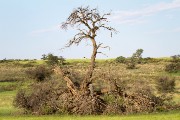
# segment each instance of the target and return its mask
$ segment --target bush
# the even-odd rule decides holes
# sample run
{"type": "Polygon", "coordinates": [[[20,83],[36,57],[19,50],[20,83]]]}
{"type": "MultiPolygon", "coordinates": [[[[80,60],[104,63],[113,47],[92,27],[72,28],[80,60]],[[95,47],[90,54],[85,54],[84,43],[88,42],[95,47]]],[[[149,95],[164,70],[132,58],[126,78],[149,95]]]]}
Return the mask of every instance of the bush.
{"type": "Polygon", "coordinates": [[[126,58],[122,56],[117,57],[115,60],[117,63],[125,63],[126,62],[126,58]]]}
{"type": "Polygon", "coordinates": [[[83,95],[73,96],[69,90],[68,90],[59,83],[59,81],[47,81],[45,82],[37,83],[24,90],[20,90],[17,94],[14,100],[14,106],[19,108],[23,108],[26,112],[33,114],[43,115],[46,114],[53,114],[57,113],[62,114],[75,114],[84,115],[97,114],[101,114],[105,108],[105,104],[103,100],[97,96],[92,97],[92,96],[87,95],[83,95]]]}
{"type": "Polygon", "coordinates": [[[61,87],[58,81],[50,81],[48,82],[44,82],[38,83],[31,85],[32,86],[27,89],[21,90],[18,91],[13,103],[15,107],[22,108],[26,111],[25,112],[33,114],[51,114],[55,113],[59,111],[59,105],[62,105],[58,102],[60,102],[59,97],[62,93],[62,90],[65,89],[61,87]]]}
{"type": "Polygon", "coordinates": [[[40,81],[46,80],[44,79],[47,78],[51,76],[52,72],[52,70],[51,69],[46,67],[42,65],[37,67],[36,68],[27,70],[26,72],[29,77],[33,79],[37,79],[35,80],[40,81]]]}
{"type": "Polygon", "coordinates": [[[174,78],[170,79],[169,77],[161,77],[157,80],[157,84],[156,87],[160,93],[161,92],[164,93],[169,92],[173,92],[175,88],[175,79],[174,78]]]}
{"type": "Polygon", "coordinates": [[[103,98],[106,102],[107,103],[105,111],[102,113],[107,114],[130,114],[134,113],[151,112],[156,111],[158,107],[162,107],[165,106],[165,100],[167,99],[162,99],[161,95],[160,97],[155,95],[154,90],[149,84],[148,86],[146,81],[138,80],[140,81],[135,80],[134,83],[133,83],[132,79],[131,82],[126,80],[127,81],[122,81],[122,80],[117,78],[119,78],[116,73],[113,75],[111,74],[107,76],[110,76],[110,81],[118,81],[113,84],[110,84],[112,89],[110,89],[111,91],[103,95],[103,98]]]}
{"type": "Polygon", "coordinates": [[[154,59],[150,57],[145,57],[147,58],[142,58],[142,63],[146,64],[147,63],[153,63],[154,61],[154,59]]]}
{"type": "Polygon", "coordinates": [[[104,96],[104,98],[107,103],[106,110],[105,108],[104,114],[128,114],[139,113],[148,112],[159,111],[159,108],[163,108],[163,106],[165,111],[165,102],[167,99],[166,97],[162,96],[158,97],[153,94],[138,93],[132,92],[134,93],[130,93],[123,95],[125,96],[120,96],[117,94],[109,94],[104,96]]]}
{"type": "Polygon", "coordinates": [[[136,63],[132,58],[130,61],[126,63],[127,67],[125,68],[130,69],[135,69],[136,67],[136,63]]]}
{"type": "Polygon", "coordinates": [[[103,98],[107,104],[106,108],[103,113],[103,114],[108,115],[123,114],[121,113],[125,112],[125,108],[126,109],[123,104],[124,102],[124,101],[123,97],[119,96],[120,95],[110,94],[105,94],[103,97],[103,98]]]}
{"type": "Polygon", "coordinates": [[[165,70],[166,71],[172,73],[170,72],[175,72],[173,73],[180,71],[180,55],[174,55],[176,56],[172,56],[172,59],[170,64],[166,65],[165,70]]]}
{"type": "Polygon", "coordinates": [[[62,56],[58,57],[59,56],[54,56],[54,55],[50,53],[47,55],[43,54],[42,56],[44,56],[40,59],[46,60],[46,62],[47,64],[52,66],[55,65],[64,65],[65,60],[62,56]]]}
{"type": "Polygon", "coordinates": [[[124,99],[123,106],[125,106],[125,110],[124,108],[126,114],[138,113],[145,112],[151,112],[156,111],[158,107],[160,107],[165,106],[165,102],[167,99],[166,100],[165,96],[163,100],[161,96],[157,96],[154,91],[154,90],[151,85],[148,85],[146,81],[140,80],[134,80],[136,81],[131,81],[131,85],[130,83],[127,84],[129,84],[126,88],[126,94],[124,95],[124,99]]]}
{"type": "Polygon", "coordinates": [[[165,68],[165,71],[171,73],[175,73],[179,71],[180,71],[180,63],[170,63],[172,64],[168,64],[165,68]]]}

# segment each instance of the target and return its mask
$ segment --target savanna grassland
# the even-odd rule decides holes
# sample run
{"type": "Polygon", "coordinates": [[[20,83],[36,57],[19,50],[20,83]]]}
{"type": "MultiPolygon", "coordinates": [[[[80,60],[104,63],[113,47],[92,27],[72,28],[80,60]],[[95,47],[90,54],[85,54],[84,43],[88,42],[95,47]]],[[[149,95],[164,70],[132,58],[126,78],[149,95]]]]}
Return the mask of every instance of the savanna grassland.
{"type": "MultiPolygon", "coordinates": [[[[162,77],[167,77],[175,80],[175,88],[172,92],[162,93],[171,96],[172,100],[167,103],[171,106],[175,105],[175,107],[171,107],[166,109],[163,107],[158,109],[154,112],[150,113],[144,112],[136,114],[135,113],[127,115],[106,115],[92,116],[88,116],[58,115],[60,114],[40,116],[28,114],[24,114],[24,111],[21,109],[13,107],[14,102],[13,102],[16,95],[17,91],[21,89],[26,88],[30,85],[36,82],[33,78],[31,78],[27,75],[27,71],[40,65],[45,65],[45,61],[32,60],[20,61],[14,60],[16,61],[4,62],[0,63],[0,119],[4,120],[8,120],[15,119],[20,120],[29,119],[27,120],[35,119],[42,120],[46,119],[49,120],[53,119],[70,120],[100,120],[98,119],[106,120],[110,120],[108,119],[115,120],[119,119],[122,120],[134,120],[138,119],[149,120],[161,120],[159,119],[168,120],[180,120],[180,113],[179,109],[180,103],[180,76],[179,72],[175,73],[171,73],[165,72],[165,66],[170,63],[166,57],[162,59],[155,59],[155,61],[141,64],[137,65],[136,69],[127,69],[125,64],[119,63],[114,62],[114,60],[97,60],[96,67],[93,76],[94,85],[96,90],[99,91],[104,92],[108,91],[110,82],[109,80],[112,78],[116,80],[117,84],[126,89],[123,89],[126,93],[130,94],[134,92],[146,92],[149,90],[153,91],[154,94],[158,95],[162,94],[157,89],[157,80],[162,77]]],[[[80,81],[82,76],[86,73],[89,62],[89,60],[66,60],[64,68],[78,76],[76,76],[80,81]]],[[[52,80],[57,79],[63,83],[57,75],[53,74],[49,79],[52,80]]],[[[110,102],[110,98],[106,98],[109,100],[110,102]]]]}

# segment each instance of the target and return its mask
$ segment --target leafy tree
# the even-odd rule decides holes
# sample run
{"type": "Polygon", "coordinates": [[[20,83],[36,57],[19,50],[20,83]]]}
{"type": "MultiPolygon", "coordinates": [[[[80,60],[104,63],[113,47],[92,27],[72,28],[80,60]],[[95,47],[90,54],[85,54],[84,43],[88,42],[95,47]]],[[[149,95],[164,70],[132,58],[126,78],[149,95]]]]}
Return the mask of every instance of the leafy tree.
{"type": "Polygon", "coordinates": [[[42,56],[44,57],[40,58],[47,61],[45,62],[49,65],[53,65],[51,66],[58,65],[63,65],[65,60],[62,56],[59,57],[54,55],[51,53],[50,53],[47,55],[43,54],[42,56]]]}
{"type": "Polygon", "coordinates": [[[142,56],[143,50],[144,49],[137,49],[135,53],[132,55],[132,59],[134,59],[137,63],[141,63],[142,56]]]}
{"type": "Polygon", "coordinates": [[[46,60],[47,57],[46,54],[43,54],[41,59],[44,60],[46,60]]]}
{"type": "Polygon", "coordinates": [[[141,63],[142,57],[143,49],[137,49],[135,53],[133,53],[133,54],[128,63],[127,62],[127,67],[128,69],[132,69],[136,68],[136,64],[139,63],[141,63]]]}

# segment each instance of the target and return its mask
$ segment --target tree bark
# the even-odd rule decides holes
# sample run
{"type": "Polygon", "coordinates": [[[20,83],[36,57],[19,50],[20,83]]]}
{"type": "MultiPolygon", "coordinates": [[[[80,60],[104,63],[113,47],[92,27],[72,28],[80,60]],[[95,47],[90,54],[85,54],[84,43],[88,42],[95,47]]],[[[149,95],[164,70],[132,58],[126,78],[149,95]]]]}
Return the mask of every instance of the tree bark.
{"type": "Polygon", "coordinates": [[[91,41],[93,45],[93,52],[91,56],[91,61],[89,67],[89,68],[85,77],[85,79],[84,79],[82,84],[81,85],[81,89],[84,91],[88,90],[89,84],[93,83],[92,82],[92,78],[91,80],[95,66],[95,61],[97,53],[97,49],[98,49],[96,42],[94,38],[91,38],[91,41]]]}

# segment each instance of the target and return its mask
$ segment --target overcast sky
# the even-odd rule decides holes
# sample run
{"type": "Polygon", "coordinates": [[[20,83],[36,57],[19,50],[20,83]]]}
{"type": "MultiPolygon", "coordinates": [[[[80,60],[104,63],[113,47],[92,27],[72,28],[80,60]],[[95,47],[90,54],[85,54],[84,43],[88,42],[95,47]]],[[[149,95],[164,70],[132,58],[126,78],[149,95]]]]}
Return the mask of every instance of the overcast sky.
{"type": "Polygon", "coordinates": [[[0,59],[40,59],[42,54],[52,53],[58,56],[62,56],[66,58],[90,58],[92,47],[87,45],[91,43],[87,41],[82,42],[79,46],[74,46],[60,51],[72,36],[77,32],[76,29],[70,29],[66,31],[63,30],[59,27],[62,22],[64,22],[73,9],[82,6],[90,6],[90,8],[98,8],[101,14],[109,12],[113,13],[109,17],[110,23],[108,24],[120,31],[111,38],[109,33],[103,30],[99,32],[97,39],[98,42],[102,42],[106,45],[110,45],[111,49],[99,50],[106,54],[107,56],[99,54],[97,58],[115,58],[119,56],[123,56],[127,57],[133,55],[131,54],[140,48],[144,50],[143,57],[168,57],[176,54],[180,54],[180,0],[0,0],[0,59]]]}

